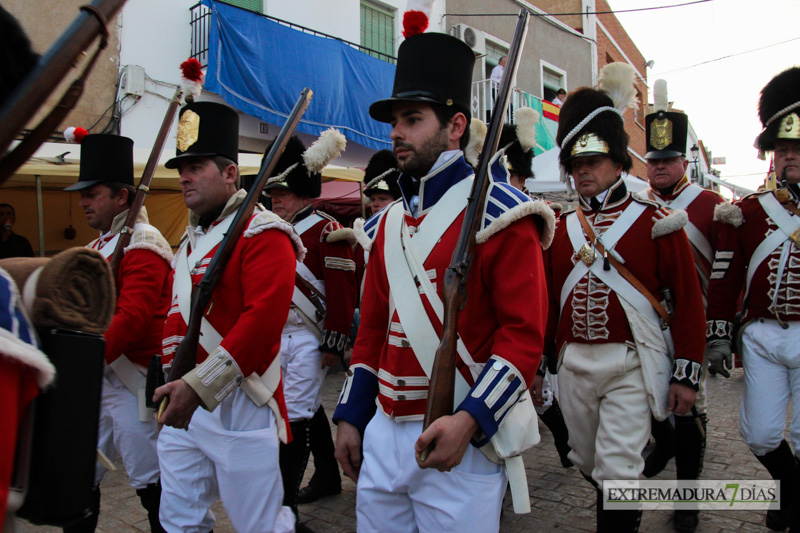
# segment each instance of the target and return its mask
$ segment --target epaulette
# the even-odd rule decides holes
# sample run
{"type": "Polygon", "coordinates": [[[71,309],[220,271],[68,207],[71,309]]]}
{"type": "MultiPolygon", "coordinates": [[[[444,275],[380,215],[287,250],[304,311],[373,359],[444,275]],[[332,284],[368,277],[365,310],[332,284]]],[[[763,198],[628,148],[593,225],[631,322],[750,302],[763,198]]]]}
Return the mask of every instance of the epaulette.
{"type": "Polygon", "coordinates": [[[306,254],[306,250],[299,236],[295,231],[293,226],[269,210],[265,210],[258,213],[252,217],[246,230],[243,235],[246,238],[251,238],[269,229],[277,229],[287,234],[290,238],[294,247],[296,255],[298,261],[302,262],[306,254]]]}
{"type": "Polygon", "coordinates": [[[545,202],[540,200],[534,201],[528,196],[508,183],[504,182],[492,181],[487,192],[484,207],[481,228],[476,235],[476,244],[482,244],[488,241],[491,237],[517,220],[527,216],[539,217],[541,233],[541,244],[544,249],[548,248],[552,242],[555,225],[555,215],[553,211],[545,202]]]}
{"type": "Polygon", "coordinates": [[[346,228],[339,226],[339,228],[334,230],[327,234],[325,238],[325,242],[330,243],[345,241],[351,246],[355,245],[357,241],[355,235],[354,230],[350,228],[346,228]]]}
{"type": "MultiPolygon", "coordinates": [[[[688,216],[685,210],[672,210],[659,207],[653,215],[652,219],[654,223],[651,232],[651,237],[654,239],[677,231],[685,227],[688,222],[688,216]]],[[[654,202],[648,202],[652,205],[654,202]]]]}
{"type": "Polygon", "coordinates": [[[142,249],[151,251],[155,253],[171,264],[174,256],[170,245],[159,231],[151,225],[147,224],[137,223],[134,227],[134,231],[129,244],[125,249],[125,253],[137,249],[142,249]]]}
{"type": "Polygon", "coordinates": [[[370,251],[378,229],[381,220],[388,210],[389,207],[402,200],[398,199],[384,207],[377,213],[368,218],[366,221],[360,218],[355,221],[353,230],[357,242],[365,251],[370,251]]]}
{"type": "Polygon", "coordinates": [[[743,214],[741,208],[737,205],[726,202],[717,205],[714,210],[713,221],[718,222],[726,223],[736,228],[737,228],[743,224],[744,220],[743,214]]]}

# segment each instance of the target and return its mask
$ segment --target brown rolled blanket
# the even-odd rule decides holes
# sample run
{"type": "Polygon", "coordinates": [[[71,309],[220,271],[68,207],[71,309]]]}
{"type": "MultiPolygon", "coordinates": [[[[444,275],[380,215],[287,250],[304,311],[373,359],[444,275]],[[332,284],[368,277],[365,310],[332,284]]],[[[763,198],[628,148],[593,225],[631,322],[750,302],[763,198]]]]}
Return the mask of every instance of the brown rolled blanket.
{"type": "Polygon", "coordinates": [[[0,267],[8,271],[17,284],[36,328],[57,327],[99,334],[103,333],[109,326],[114,313],[116,293],[112,272],[106,259],[98,252],[89,248],[75,247],[64,251],[51,258],[13,258],[0,260],[0,267]],[[26,281],[34,275],[35,289],[25,290],[26,281]]]}

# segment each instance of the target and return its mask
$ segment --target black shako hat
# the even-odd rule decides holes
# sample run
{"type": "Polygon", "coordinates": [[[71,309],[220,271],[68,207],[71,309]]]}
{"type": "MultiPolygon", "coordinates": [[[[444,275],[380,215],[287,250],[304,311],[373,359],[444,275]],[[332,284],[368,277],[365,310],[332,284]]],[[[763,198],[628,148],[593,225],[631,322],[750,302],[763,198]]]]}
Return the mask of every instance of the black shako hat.
{"type": "Polygon", "coordinates": [[[471,117],[471,85],[475,55],[470,47],[455,37],[441,33],[421,33],[407,38],[399,47],[392,97],[374,102],[369,109],[370,117],[381,122],[391,122],[392,103],[399,102],[415,101],[452,107],[465,114],[468,121],[471,117]]]}
{"type": "Polygon", "coordinates": [[[81,152],[79,178],[76,183],[64,189],[66,191],[79,191],[93,186],[99,183],[113,182],[134,186],[133,153],[133,139],[116,135],[104,134],[89,134],[81,141],[81,152]]]}
{"type": "Polygon", "coordinates": [[[647,152],[644,159],[659,159],[682,156],[686,154],[688,131],[688,118],[686,114],[669,111],[658,111],[645,117],[647,152]]]}
{"type": "Polygon", "coordinates": [[[176,156],[165,163],[165,168],[176,169],[181,159],[192,157],[206,157],[223,156],[238,164],[239,117],[234,109],[226,105],[213,102],[196,102],[185,105],[181,110],[177,134],[176,156]]]}
{"type": "Polygon", "coordinates": [[[400,172],[396,158],[391,150],[385,149],[377,152],[371,157],[365,170],[364,181],[365,185],[364,196],[368,197],[374,193],[381,192],[390,194],[395,200],[401,197],[401,193],[398,182],[400,172]]]}

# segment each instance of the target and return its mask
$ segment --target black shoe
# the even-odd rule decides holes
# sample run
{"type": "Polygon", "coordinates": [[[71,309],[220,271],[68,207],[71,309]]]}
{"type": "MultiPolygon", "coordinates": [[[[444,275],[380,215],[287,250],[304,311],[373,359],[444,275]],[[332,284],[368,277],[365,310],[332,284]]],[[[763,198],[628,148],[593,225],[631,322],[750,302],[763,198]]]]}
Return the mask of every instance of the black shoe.
{"type": "Polygon", "coordinates": [[[676,510],[673,519],[673,526],[676,531],[684,533],[694,533],[699,525],[699,511],[693,510],[676,510]]]}
{"type": "Polygon", "coordinates": [[[298,504],[305,504],[314,502],[324,497],[341,494],[341,484],[322,488],[309,485],[301,489],[298,494],[297,501],[298,504]]]}
{"type": "Polygon", "coordinates": [[[295,532],[298,533],[314,533],[314,531],[304,523],[298,521],[296,524],[295,528],[295,532]]]}

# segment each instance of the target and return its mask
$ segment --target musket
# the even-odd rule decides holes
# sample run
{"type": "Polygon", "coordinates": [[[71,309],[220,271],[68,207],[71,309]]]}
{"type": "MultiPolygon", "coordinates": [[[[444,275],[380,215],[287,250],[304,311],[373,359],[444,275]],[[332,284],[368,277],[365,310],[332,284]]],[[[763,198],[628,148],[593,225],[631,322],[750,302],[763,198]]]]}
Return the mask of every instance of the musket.
{"type": "Polygon", "coordinates": [[[142,208],[153,178],[168,134],[171,128],[182,98],[182,90],[180,86],[174,94],[167,110],[138,187],[123,228],[120,233],[115,249],[110,258],[109,263],[116,279],[124,253],[125,249],[129,244],[133,234],[133,229],[139,214],[142,208]]]}
{"type": "MultiPolygon", "coordinates": [[[[202,279],[193,290],[189,317],[186,334],[177,348],[167,382],[175,381],[196,367],[200,330],[203,317],[212,298],[213,292],[220,280],[225,267],[248,223],[266,182],[273,172],[284,149],[311,100],[313,93],[310,88],[305,88],[302,92],[287,120],[262,163],[259,173],[242,204],[235,215],[230,227],[218,247],[202,279]]],[[[158,415],[159,419],[167,405],[168,397],[165,397],[160,406],[158,415]]]]}
{"type": "MultiPolygon", "coordinates": [[[[442,336],[435,355],[430,382],[424,422],[424,430],[438,418],[452,414],[455,389],[457,332],[459,313],[466,303],[467,295],[466,285],[474,253],[476,235],[480,228],[483,208],[490,180],[489,161],[498,148],[503,123],[510,100],[513,80],[518,68],[526,34],[530,13],[523,8],[519,14],[515,31],[487,133],[479,159],[474,180],[458,240],[449,266],[445,273],[443,291],[444,310],[442,336]]],[[[420,461],[425,462],[430,451],[430,447],[420,454],[420,461]]]]}
{"type": "Polygon", "coordinates": [[[38,148],[72,108],[82,93],[85,79],[89,70],[99,55],[99,49],[92,58],[82,76],[73,82],[56,107],[28,137],[11,152],[6,153],[12,142],[44,104],[48,97],[74,66],[80,55],[88,48],[98,35],[102,36],[101,47],[105,46],[106,39],[108,35],[107,22],[115,17],[124,4],[126,0],[95,0],[90,5],[81,7],[81,12],[71,25],[40,59],[36,66],[6,101],[0,111],[0,166],[0,184],[6,181],[38,148]]]}

